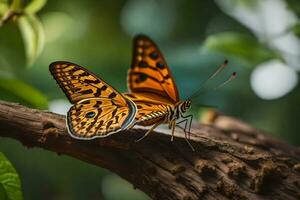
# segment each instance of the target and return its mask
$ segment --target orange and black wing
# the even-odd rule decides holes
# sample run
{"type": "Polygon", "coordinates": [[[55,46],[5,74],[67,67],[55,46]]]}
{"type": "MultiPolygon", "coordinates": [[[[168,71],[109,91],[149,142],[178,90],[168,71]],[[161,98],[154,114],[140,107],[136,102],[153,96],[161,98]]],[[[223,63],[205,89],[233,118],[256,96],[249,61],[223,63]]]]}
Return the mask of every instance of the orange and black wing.
{"type": "Polygon", "coordinates": [[[147,126],[155,124],[158,122],[163,122],[171,111],[170,110],[170,104],[157,100],[154,99],[156,98],[150,98],[144,96],[144,95],[128,93],[123,95],[130,99],[135,103],[138,111],[135,117],[135,122],[133,123],[140,125],[147,126]]]}
{"type": "Polygon", "coordinates": [[[61,61],[58,61],[50,64],[50,71],[53,76],[68,98],[73,105],[68,112],[67,117],[67,125],[70,135],[76,138],[83,139],[92,139],[98,137],[105,137],[113,133],[126,129],[134,120],[136,113],[136,105],[130,100],[125,97],[109,85],[95,75],[84,68],[73,63],[61,61]]]}
{"type": "Polygon", "coordinates": [[[124,105],[118,104],[118,102],[113,100],[109,100],[105,98],[92,98],[85,100],[81,101],[72,106],[68,112],[67,117],[67,124],[68,130],[72,137],[79,139],[91,139],[99,137],[105,137],[114,133],[124,130],[130,126],[134,122],[136,110],[135,106],[132,102],[128,101],[128,105],[124,105]]]}
{"type": "Polygon", "coordinates": [[[151,39],[143,35],[139,35],[134,38],[133,47],[133,55],[132,64],[130,69],[128,73],[128,86],[131,93],[137,93],[141,94],[150,95],[154,94],[156,97],[163,98],[169,102],[173,104],[179,101],[179,96],[175,82],[173,78],[165,60],[162,54],[156,45],[151,39]]]}

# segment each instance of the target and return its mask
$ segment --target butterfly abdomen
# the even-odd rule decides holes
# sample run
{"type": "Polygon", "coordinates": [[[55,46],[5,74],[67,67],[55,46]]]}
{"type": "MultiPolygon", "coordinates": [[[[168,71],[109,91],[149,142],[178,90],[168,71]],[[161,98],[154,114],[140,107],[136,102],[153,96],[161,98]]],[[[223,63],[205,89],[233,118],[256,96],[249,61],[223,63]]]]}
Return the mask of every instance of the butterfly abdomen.
{"type": "Polygon", "coordinates": [[[146,126],[152,125],[160,121],[161,122],[167,121],[166,120],[169,114],[168,111],[171,110],[170,106],[162,105],[161,106],[165,107],[160,110],[162,111],[154,111],[147,114],[141,115],[143,116],[137,117],[139,118],[136,122],[136,124],[146,126]]]}
{"type": "Polygon", "coordinates": [[[161,111],[156,111],[158,112],[153,112],[142,117],[141,120],[142,121],[146,121],[154,119],[160,117],[165,116],[166,113],[161,111]]]}
{"type": "Polygon", "coordinates": [[[139,121],[135,123],[138,124],[136,125],[147,126],[153,125],[157,123],[165,120],[165,116],[160,116],[160,117],[148,119],[143,121],[139,121]]]}

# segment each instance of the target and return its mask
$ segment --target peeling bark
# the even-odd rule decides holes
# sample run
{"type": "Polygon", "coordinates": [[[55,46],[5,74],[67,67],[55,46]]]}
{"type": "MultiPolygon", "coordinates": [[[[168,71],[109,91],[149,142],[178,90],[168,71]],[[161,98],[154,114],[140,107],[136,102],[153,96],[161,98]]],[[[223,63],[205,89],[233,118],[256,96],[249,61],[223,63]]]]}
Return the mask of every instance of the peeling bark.
{"type": "Polygon", "coordinates": [[[300,199],[300,149],[279,141],[240,121],[224,115],[216,114],[210,119],[211,125],[193,124],[191,138],[191,142],[197,151],[192,151],[184,139],[184,134],[180,129],[176,129],[176,137],[174,142],[170,142],[170,136],[163,130],[156,131],[140,142],[133,142],[144,133],[145,129],[134,129],[118,133],[106,138],[89,141],[82,141],[71,138],[67,133],[64,117],[53,113],[32,109],[16,104],[0,101],[0,136],[13,138],[19,141],[27,147],[38,147],[55,152],[68,155],[98,166],[106,168],[127,180],[154,199],[164,199],[168,200],[179,199],[201,199],[205,200],[216,199],[249,199],[253,200],[260,199],[276,199],[293,200],[300,199]]]}

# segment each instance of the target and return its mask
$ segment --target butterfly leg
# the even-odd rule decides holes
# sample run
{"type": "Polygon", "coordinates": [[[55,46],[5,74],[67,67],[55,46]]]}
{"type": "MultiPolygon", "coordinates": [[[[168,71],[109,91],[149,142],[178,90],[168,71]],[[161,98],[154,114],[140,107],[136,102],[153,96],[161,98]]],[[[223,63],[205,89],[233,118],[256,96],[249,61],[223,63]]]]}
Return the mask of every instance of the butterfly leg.
{"type": "Polygon", "coordinates": [[[180,128],[181,129],[186,133],[186,129],[188,121],[188,119],[184,119],[176,123],[176,126],[180,128]],[[182,123],[186,123],[184,124],[184,128],[178,125],[182,123]]]}
{"type": "Polygon", "coordinates": [[[185,119],[184,119],[176,124],[179,128],[183,129],[183,130],[185,134],[185,139],[188,144],[193,151],[195,151],[194,147],[192,145],[189,141],[190,138],[187,137],[187,128],[188,124],[190,129],[190,125],[189,121],[190,117],[189,117],[185,119]],[[182,123],[185,122],[184,128],[180,127],[178,124],[182,123]]]}
{"type": "Polygon", "coordinates": [[[159,122],[155,124],[144,134],[145,135],[135,141],[136,142],[138,142],[145,138],[148,134],[152,132],[156,127],[162,123],[163,122],[159,122]]]}
{"type": "Polygon", "coordinates": [[[189,115],[187,116],[190,120],[189,119],[188,130],[188,138],[190,139],[191,132],[191,128],[193,117],[193,115],[189,115]]]}
{"type": "Polygon", "coordinates": [[[182,117],[187,119],[188,120],[187,124],[188,138],[189,140],[190,138],[191,132],[191,128],[193,117],[193,115],[189,115],[187,116],[182,116],[182,117]]]}
{"type": "Polygon", "coordinates": [[[176,125],[176,121],[175,120],[171,122],[172,133],[171,138],[172,143],[174,139],[174,134],[176,125]]]}
{"type": "Polygon", "coordinates": [[[189,115],[185,116],[181,115],[181,118],[183,118],[183,120],[177,123],[177,125],[181,123],[185,122],[185,128],[183,128],[179,126],[177,127],[179,127],[185,131],[186,132],[187,130],[188,135],[188,139],[190,139],[191,127],[192,122],[193,118],[193,115],[189,115]]]}
{"type": "Polygon", "coordinates": [[[183,119],[182,121],[178,122],[177,122],[176,126],[177,126],[183,130],[185,134],[185,138],[187,139],[187,130],[186,132],[187,129],[188,119],[183,119]],[[185,122],[184,127],[184,128],[178,125],[181,123],[182,123],[185,122]]]}

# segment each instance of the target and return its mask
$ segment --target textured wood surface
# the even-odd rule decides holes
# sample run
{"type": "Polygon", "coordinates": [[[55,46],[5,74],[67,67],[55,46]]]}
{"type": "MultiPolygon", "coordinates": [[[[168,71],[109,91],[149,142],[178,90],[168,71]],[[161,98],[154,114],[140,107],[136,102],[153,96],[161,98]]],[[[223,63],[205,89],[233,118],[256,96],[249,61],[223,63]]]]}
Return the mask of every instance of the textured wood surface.
{"type": "Polygon", "coordinates": [[[122,132],[103,139],[97,139],[90,141],[81,141],[71,138],[66,131],[65,120],[63,116],[44,111],[36,110],[8,102],[0,101],[0,136],[14,138],[29,147],[38,147],[61,154],[65,154],[110,170],[132,183],[135,187],[140,189],[154,199],[204,199],[247,199],[251,200],[262,199],[276,199],[293,200],[300,199],[300,152],[299,148],[294,147],[273,138],[240,121],[230,117],[216,114],[210,120],[210,125],[193,124],[191,142],[197,151],[193,152],[187,144],[180,129],[177,129],[175,141],[171,143],[169,135],[163,133],[167,132],[159,128],[159,132],[152,133],[141,142],[134,142],[146,131],[142,129],[134,129],[122,132]]]}

